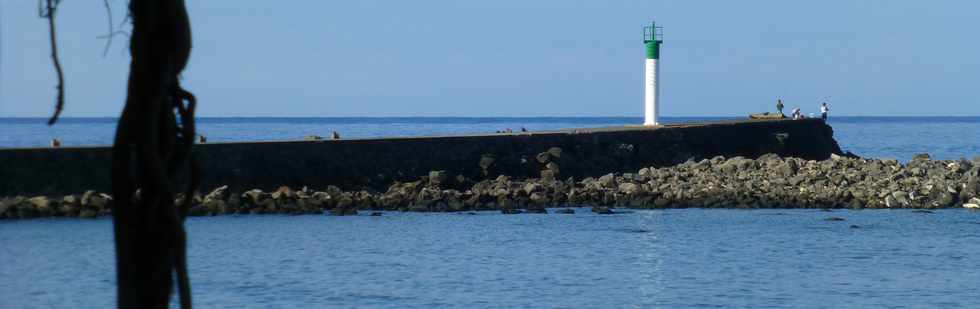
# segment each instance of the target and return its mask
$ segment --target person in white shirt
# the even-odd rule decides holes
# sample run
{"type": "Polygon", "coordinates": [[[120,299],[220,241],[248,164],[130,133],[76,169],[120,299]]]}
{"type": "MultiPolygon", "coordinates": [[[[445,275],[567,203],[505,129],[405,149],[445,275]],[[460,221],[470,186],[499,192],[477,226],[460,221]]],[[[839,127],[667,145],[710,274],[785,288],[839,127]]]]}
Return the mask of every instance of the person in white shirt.
{"type": "Polygon", "coordinates": [[[829,109],[826,102],[823,102],[820,108],[821,116],[823,120],[826,120],[827,118],[827,114],[829,110],[829,109]]]}
{"type": "Polygon", "coordinates": [[[800,110],[800,108],[796,107],[798,108],[793,109],[791,115],[794,120],[797,120],[802,119],[803,116],[800,110]]]}

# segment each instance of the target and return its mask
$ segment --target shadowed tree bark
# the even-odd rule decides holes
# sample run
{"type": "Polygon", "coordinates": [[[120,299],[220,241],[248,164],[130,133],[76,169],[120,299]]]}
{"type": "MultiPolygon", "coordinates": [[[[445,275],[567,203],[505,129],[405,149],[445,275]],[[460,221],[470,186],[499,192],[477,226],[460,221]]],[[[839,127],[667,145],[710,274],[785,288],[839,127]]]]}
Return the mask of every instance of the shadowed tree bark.
{"type": "Polygon", "coordinates": [[[195,97],[180,87],[180,75],[187,63],[191,47],[191,32],[184,0],[130,0],[129,11],[133,25],[130,43],[131,62],[125,106],[119,121],[112,150],[112,169],[113,217],[117,264],[118,308],[168,308],[175,274],[182,308],[191,308],[190,289],[186,268],[186,235],[183,224],[192,191],[196,184],[196,168],[190,153],[195,135],[194,120],[195,97]],[[176,205],[175,199],[178,170],[189,167],[191,180],[182,203],[176,205]]]}

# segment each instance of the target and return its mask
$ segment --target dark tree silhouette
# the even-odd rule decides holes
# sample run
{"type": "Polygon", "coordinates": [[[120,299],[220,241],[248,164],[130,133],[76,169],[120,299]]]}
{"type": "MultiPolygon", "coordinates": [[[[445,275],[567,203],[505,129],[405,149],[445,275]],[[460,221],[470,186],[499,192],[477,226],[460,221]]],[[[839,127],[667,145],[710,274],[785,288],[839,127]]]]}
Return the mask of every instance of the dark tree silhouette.
{"type": "MultiPolygon", "coordinates": [[[[196,166],[191,153],[195,135],[194,116],[196,101],[193,95],[180,87],[180,75],[187,63],[191,48],[191,32],[184,0],[130,0],[129,13],[133,26],[129,49],[132,57],[125,104],[117,129],[112,150],[112,191],[114,199],[112,209],[117,262],[117,295],[119,308],[168,308],[175,274],[181,308],[191,308],[190,288],[186,260],[186,235],[183,224],[196,182],[196,166]],[[179,170],[188,167],[190,178],[183,200],[178,206],[175,199],[179,170]]],[[[56,122],[63,105],[63,78],[56,52],[54,17],[59,0],[46,0],[46,12],[42,10],[41,16],[48,18],[51,29],[52,56],[59,77],[57,109],[48,124],[56,122]]]]}
{"type": "Polygon", "coordinates": [[[57,52],[58,50],[57,46],[55,20],[54,16],[56,12],[57,5],[60,4],[61,0],[45,0],[45,5],[43,9],[41,7],[41,2],[39,2],[39,15],[43,18],[48,19],[49,27],[49,36],[51,47],[51,56],[58,80],[55,112],[49,120],[47,125],[53,125],[59,117],[64,105],[64,75],[57,52]]]}

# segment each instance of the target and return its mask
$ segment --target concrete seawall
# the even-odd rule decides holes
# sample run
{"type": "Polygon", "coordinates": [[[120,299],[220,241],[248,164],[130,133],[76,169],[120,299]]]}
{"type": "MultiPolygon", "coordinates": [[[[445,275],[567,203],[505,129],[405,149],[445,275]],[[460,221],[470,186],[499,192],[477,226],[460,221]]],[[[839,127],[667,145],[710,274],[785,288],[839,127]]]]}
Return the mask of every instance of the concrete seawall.
{"type": "MultiPolygon", "coordinates": [[[[634,171],[647,166],[669,166],[693,159],[741,156],[752,158],[768,153],[784,156],[821,160],[841,151],[833,137],[832,128],[820,120],[747,121],[685,124],[654,128],[638,127],[621,127],[504,134],[307,141],[293,141],[201,144],[195,150],[201,166],[201,192],[226,184],[235,192],[254,188],[269,189],[284,186],[321,188],[333,184],[344,189],[383,190],[395,181],[412,181],[434,170],[443,170],[451,177],[461,176],[470,179],[492,178],[498,175],[526,178],[542,177],[542,170],[560,179],[596,176],[612,172],[634,171]],[[538,155],[550,150],[553,154],[539,159],[538,155]]],[[[54,195],[78,193],[87,190],[110,192],[109,178],[110,152],[108,147],[0,149],[0,196],[23,195],[54,195]]]]}

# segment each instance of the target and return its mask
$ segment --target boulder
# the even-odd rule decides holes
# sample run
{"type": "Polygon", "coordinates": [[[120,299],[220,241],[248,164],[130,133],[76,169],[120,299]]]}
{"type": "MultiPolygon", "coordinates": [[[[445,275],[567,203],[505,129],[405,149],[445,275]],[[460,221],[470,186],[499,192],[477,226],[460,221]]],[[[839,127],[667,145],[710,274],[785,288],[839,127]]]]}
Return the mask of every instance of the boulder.
{"type": "Polygon", "coordinates": [[[910,205],[910,197],[909,193],[902,191],[896,191],[891,194],[891,195],[897,203],[897,205],[904,207],[910,205]]]}
{"type": "Polygon", "coordinates": [[[764,164],[775,164],[779,162],[782,162],[782,158],[777,154],[773,153],[766,153],[756,158],[756,161],[760,162],[764,164]]]}
{"type": "Polygon", "coordinates": [[[251,189],[253,190],[249,190],[242,193],[241,196],[242,201],[248,203],[248,202],[252,202],[260,200],[260,199],[263,194],[263,192],[259,189],[251,189]]]}
{"type": "Polygon", "coordinates": [[[586,202],[588,195],[580,192],[573,188],[574,189],[571,189],[567,196],[567,201],[569,204],[576,205],[580,205],[586,202]]]}
{"type": "Polygon", "coordinates": [[[332,201],[332,197],[328,193],[321,191],[317,191],[312,194],[311,197],[312,198],[317,200],[324,204],[325,207],[331,207],[330,202],[332,201]]]}
{"type": "Polygon", "coordinates": [[[276,191],[271,194],[271,198],[278,201],[282,201],[294,199],[296,194],[290,187],[286,186],[280,186],[276,191]]]}
{"type": "Polygon", "coordinates": [[[931,159],[931,157],[929,154],[925,153],[921,153],[917,154],[914,154],[911,161],[927,161],[931,159]]]}
{"type": "Polygon", "coordinates": [[[446,171],[442,170],[437,170],[439,171],[430,171],[429,174],[429,178],[428,178],[430,183],[436,185],[443,184],[446,182],[447,178],[446,171]]]}
{"type": "Polygon", "coordinates": [[[357,213],[356,205],[354,203],[354,198],[353,194],[349,193],[341,193],[338,199],[336,206],[331,210],[331,214],[337,216],[354,215],[358,214],[357,213]]]}
{"type": "MultiPolygon", "coordinates": [[[[200,205],[202,202],[202,198],[200,194],[200,193],[195,191],[191,197],[190,204],[188,205],[192,207],[195,206],[200,205]]],[[[177,193],[175,196],[174,200],[174,204],[177,205],[183,205],[183,204],[185,200],[185,194],[183,193],[177,193]]],[[[135,197],[134,200],[136,200],[135,197]]]]}
{"type": "Polygon", "coordinates": [[[640,186],[636,184],[632,183],[620,183],[618,187],[619,192],[631,195],[636,193],[640,190],[640,186]]]}
{"type": "Polygon", "coordinates": [[[550,200],[546,194],[542,192],[534,192],[530,194],[529,199],[532,204],[537,205],[546,205],[550,203],[550,200]]]}
{"type": "Polygon", "coordinates": [[[965,171],[964,165],[959,162],[951,162],[947,164],[946,163],[946,168],[949,172],[956,173],[961,173],[965,171]]]}
{"type": "Polygon", "coordinates": [[[799,168],[799,164],[794,160],[787,160],[779,165],[779,170],[783,177],[789,177],[794,175],[798,172],[799,168]]]}
{"type": "Polygon", "coordinates": [[[13,204],[12,199],[2,198],[0,198],[0,219],[6,219],[9,211],[13,208],[13,204]]]}
{"type": "MultiPolygon", "coordinates": [[[[67,217],[76,217],[81,207],[80,198],[74,195],[65,195],[62,199],[56,209],[57,215],[67,217]]],[[[2,218],[1,214],[0,218],[2,218]]]]}
{"type": "Polygon", "coordinates": [[[559,166],[557,163],[553,162],[550,162],[546,164],[546,169],[551,171],[555,174],[559,174],[560,171],[559,166]]]}
{"type": "Polygon", "coordinates": [[[526,182],[522,188],[522,189],[526,194],[530,195],[533,193],[540,192],[544,191],[544,186],[538,183],[534,182],[526,182]]]}
{"type": "Polygon", "coordinates": [[[197,212],[202,212],[210,214],[221,214],[233,212],[226,201],[230,199],[231,195],[227,185],[220,187],[205,195],[197,212]]]}
{"type": "Polygon", "coordinates": [[[642,177],[650,177],[653,175],[652,170],[651,168],[643,168],[639,170],[637,174],[642,177]]]}
{"type": "Polygon", "coordinates": [[[357,209],[354,204],[354,200],[352,194],[342,194],[338,200],[337,206],[330,210],[331,215],[340,216],[355,215],[358,213],[357,209]]]}
{"type": "Polygon", "coordinates": [[[41,217],[49,217],[55,215],[55,210],[50,199],[45,196],[39,196],[29,199],[30,203],[37,215],[41,217]]]}
{"type": "Polygon", "coordinates": [[[258,189],[252,189],[241,194],[241,207],[239,208],[239,212],[246,212],[256,214],[271,212],[276,210],[276,202],[271,198],[271,194],[262,191],[258,189]]]}
{"type": "Polygon", "coordinates": [[[332,197],[336,198],[340,196],[343,192],[339,187],[333,185],[329,185],[324,191],[327,193],[332,197]]]}
{"type": "Polygon", "coordinates": [[[448,207],[447,211],[454,212],[464,211],[469,210],[470,207],[465,203],[466,198],[463,193],[459,192],[455,190],[450,190],[444,193],[445,198],[444,199],[448,207]]]}
{"type": "Polygon", "coordinates": [[[968,202],[963,204],[962,207],[965,208],[976,209],[980,209],[980,198],[971,198],[968,202]]]}
{"type": "Polygon", "coordinates": [[[713,157],[708,161],[713,165],[714,165],[722,163],[726,161],[726,158],[723,156],[719,156],[721,155],[713,157]]]}
{"type": "Polygon", "coordinates": [[[547,150],[551,157],[556,158],[556,159],[561,158],[562,153],[562,149],[558,147],[552,147],[547,150]]]}
{"type": "Polygon", "coordinates": [[[550,162],[551,161],[551,157],[550,153],[546,152],[540,152],[542,153],[538,153],[535,157],[538,162],[542,164],[545,164],[550,162]]]}
{"type": "Polygon", "coordinates": [[[109,200],[108,196],[103,194],[99,194],[94,191],[90,190],[83,193],[81,200],[81,206],[84,208],[89,208],[95,210],[96,212],[100,212],[106,209],[108,205],[109,200]]]}
{"type": "Polygon", "coordinates": [[[540,171],[540,179],[544,182],[551,182],[555,181],[556,177],[556,172],[552,170],[548,169],[540,171]]]}
{"type": "Polygon", "coordinates": [[[230,192],[228,186],[224,185],[215,189],[206,195],[203,199],[204,203],[210,200],[217,200],[226,201],[230,196],[230,192]]]}
{"type": "Polygon", "coordinates": [[[610,174],[605,175],[600,177],[597,181],[600,186],[607,188],[613,188],[616,186],[616,182],[615,175],[610,173],[610,174]]]}
{"type": "Polygon", "coordinates": [[[24,219],[33,218],[37,216],[35,209],[32,203],[28,198],[21,196],[16,196],[8,201],[9,205],[9,209],[7,211],[7,217],[13,219],[24,219]]]}
{"type": "Polygon", "coordinates": [[[357,192],[352,195],[353,202],[356,208],[365,210],[372,209],[377,209],[379,204],[375,196],[364,190],[362,190],[357,192]]]}

